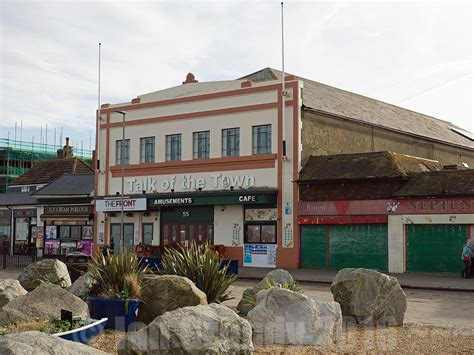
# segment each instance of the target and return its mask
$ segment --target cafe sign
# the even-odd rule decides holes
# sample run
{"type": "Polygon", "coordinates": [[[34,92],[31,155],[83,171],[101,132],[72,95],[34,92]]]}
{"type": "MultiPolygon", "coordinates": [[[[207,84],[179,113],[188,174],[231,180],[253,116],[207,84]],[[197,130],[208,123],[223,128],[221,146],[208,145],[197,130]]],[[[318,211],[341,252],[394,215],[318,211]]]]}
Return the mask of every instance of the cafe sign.
{"type": "Polygon", "coordinates": [[[44,209],[44,214],[49,215],[85,215],[92,214],[93,212],[93,206],[87,205],[69,205],[65,206],[45,206],[44,209]]]}
{"type": "Polygon", "coordinates": [[[250,205],[267,204],[271,205],[276,204],[276,194],[268,193],[245,193],[243,192],[239,194],[235,193],[229,194],[218,194],[196,195],[191,195],[169,196],[148,198],[148,207],[153,208],[167,206],[205,205],[250,205]]]}
{"type": "MultiPolygon", "coordinates": [[[[111,198],[109,199],[96,200],[96,210],[99,212],[120,212],[122,209],[122,198],[111,198]]],[[[124,197],[123,202],[123,211],[145,211],[147,208],[147,202],[146,198],[136,198],[124,197]]]]}

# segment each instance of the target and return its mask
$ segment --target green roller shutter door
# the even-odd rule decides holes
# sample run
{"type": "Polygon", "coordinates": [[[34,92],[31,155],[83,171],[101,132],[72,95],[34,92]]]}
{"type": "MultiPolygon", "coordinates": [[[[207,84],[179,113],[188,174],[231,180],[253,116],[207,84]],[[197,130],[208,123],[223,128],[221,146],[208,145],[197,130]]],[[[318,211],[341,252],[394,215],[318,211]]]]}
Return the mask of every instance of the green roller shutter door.
{"type": "Polygon", "coordinates": [[[326,268],[326,225],[301,225],[301,264],[302,268],[326,268]]]}
{"type": "Polygon", "coordinates": [[[329,252],[329,269],[355,268],[364,268],[375,269],[384,271],[388,270],[388,237],[387,224],[349,224],[345,225],[330,225],[329,252]]]}
{"type": "Polygon", "coordinates": [[[406,240],[407,246],[406,250],[407,254],[407,271],[416,272],[437,272],[458,273],[462,268],[461,252],[467,238],[467,225],[406,225],[406,240]]]}

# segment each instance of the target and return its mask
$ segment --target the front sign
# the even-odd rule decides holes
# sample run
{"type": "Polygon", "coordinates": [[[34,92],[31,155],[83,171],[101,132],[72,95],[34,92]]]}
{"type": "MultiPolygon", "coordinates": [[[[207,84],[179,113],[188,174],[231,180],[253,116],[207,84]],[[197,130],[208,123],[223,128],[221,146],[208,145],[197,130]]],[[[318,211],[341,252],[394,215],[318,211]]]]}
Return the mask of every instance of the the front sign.
{"type": "Polygon", "coordinates": [[[443,199],[434,198],[430,199],[417,199],[395,200],[363,200],[341,201],[301,201],[299,215],[304,216],[345,215],[382,215],[386,214],[391,215],[428,214],[469,214],[474,213],[474,199],[470,198],[448,199],[443,199]]]}
{"type": "Polygon", "coordinates": [[[36,208],[32,208],[34,209],[17,209],[13,210],[13,217],[18,218],[32,217],[34,218],[37,216],[37,212],[36,208]]]}
{"type": "Polygon", "coordinates": [[[45,206],[44,209],[44,214],[49,215],[81,215],[92,214],[93,212],[93,206],[87,205],[61,205],[57,206],[45,206]]]}
{"type": "MultiPolygon", "coordinates": [[[[96,200],[96,210],[99,212],[120,212],[122,209],[122,198],[111,198],[109,199],[96,200]]],[[[134,198],[124,197],[123,202],[123,211],[143,211],[147,209],[147,205],[146,198],[134,198]]]]}
{"type": "Polygon", "coordinates": [[[188,175],[172,176],[168,178],[161,178],[159,179],[154,177],[136,178],[130,178],[126,180],[126,184],[129,193],[139,193],[144,191],[153,192],[169,192],[173,190],[180,191],[195,191],[201,189],[213,190],[233,188],[250,188],[255,186],[255,176],[251,175],[227,175],[220,173],[214,173],[207,175],[188,175]]]}

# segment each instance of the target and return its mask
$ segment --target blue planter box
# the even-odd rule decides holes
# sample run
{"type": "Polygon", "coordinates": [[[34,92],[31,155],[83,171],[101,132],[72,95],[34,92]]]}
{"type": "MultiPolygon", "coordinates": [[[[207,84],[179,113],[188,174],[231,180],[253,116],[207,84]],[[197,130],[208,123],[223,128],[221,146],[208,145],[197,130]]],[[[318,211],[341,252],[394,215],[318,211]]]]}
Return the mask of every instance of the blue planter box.
{"type": "Polygon", "coordinates": [[[84,344],[88,344],[92,339],[98,335],[103,332],[106,323],[108,319],[107,318],[103,318],[99,320],[96,320],[92,323],[79,328],[64,332],[54,334],[54,335],[66,340],[83,343],[84,344]]]}
{"type": "Polygon", "coordinates": [[[161,269],[162,267],[162,258],[160,257],[143,257],[139,259],[139,267],[144,268],[142,267],[147,267],[153,271],[157,271],[161,269]]]}
{"type": "Polygon", "coordinates": [[[124,331],[133,331],[136,329],[137,317],[137,312],[140,302],[138,299],[128,299],[128,300],[113,298],[88,297],[89,307],[91,317],[97,319],[108,318],[104,328],[108,329],[112,329],[124,331]],[[126,308],[126,302],[128,302],[127,309],[126,308]]]}
{"type": "Polygon", "coordinates": [[[221,268],[222,268],[229,263],[230,263],[229,267],[227,270],[227,274],[238,274],[238,260],[224,260],[221,266],[221,268]]]}

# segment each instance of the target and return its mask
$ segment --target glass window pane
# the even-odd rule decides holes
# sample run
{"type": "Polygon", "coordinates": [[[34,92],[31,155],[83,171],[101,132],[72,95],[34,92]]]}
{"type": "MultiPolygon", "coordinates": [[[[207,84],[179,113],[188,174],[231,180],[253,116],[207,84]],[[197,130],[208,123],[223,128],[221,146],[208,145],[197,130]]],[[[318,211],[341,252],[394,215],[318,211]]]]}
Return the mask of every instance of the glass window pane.
{"type": "Polygon", "coordinates": [[[153,234],[153,224],[143,224],[143,240],[144,244],[152,244],[153,234]]]}
{"type": "Polygon", "coordinates": [[[124,241],[125,249],[127,252],[131,252],[132,251],[133,239],[133,224],[124,224],[124,241]]]}
{"type": "Polygon", "coordinates": [[[177,134],[173,135],[167,135],[166,138],[166,159],[167,161],[176,160],[181,160],[181,134],[177,134]]]}
{"type": "Polygon", "coordinates": [[[193,158],[196,159],[204,159],[209,158],[210,140],[210,132],[208,131],[205,131],[201,132],[194,132],[193,135],[193,158]]]}
{"type": "Polygon", "coordinates": [[[247,225],[247,243],[260,243],[260,225],[247,225]]]}
{"type": "Polygon", "coordinates": [[[130,139],[126,139],[122,144],[122,140],[117,140],[116,143],[116,164],[118,165],[122,164],[122,160],[124,165],[125,164],[129,164],[130,162],[130,139]]]}
{"type": "Polygon", "coordinates": [[[69,226],[59,226],[59,237],[62,238],[69,238],[70,236],[70,231],[69,226]]]}
{"type": "Polygon", "coordinates": [[[265,243],[276,243],[276,226],[274,225],[263,225],[261,226],[262,236],[262,242],[265,243]]]}
{"type": "Polygon", "coordinates": [[[207,241],[211,243],[212,245],[214,241],[213,234],[213,226],[214,225],[211,224],[207,225],[207,241]]]}
{"type": "Polygon", "coordinates": [[[231,129],[226,129],[222,130],[222,156],[240,156],[240,132],[239,128],[233,128],[231,129]]]}
{"type": "Polygon", "coordinates": [[[271,153],[271,125],[261,125],[259,126],[252,126],[253,149],[252,147],[253,154],[264,154],[271,153]]]}
{"type": "Polygon", "coordinates": [[[77,238],[79,239],[81,235],[81,226],[71,226],[70,229],[70,237],[73,238],[77,238]]]}

